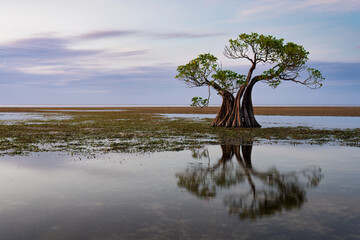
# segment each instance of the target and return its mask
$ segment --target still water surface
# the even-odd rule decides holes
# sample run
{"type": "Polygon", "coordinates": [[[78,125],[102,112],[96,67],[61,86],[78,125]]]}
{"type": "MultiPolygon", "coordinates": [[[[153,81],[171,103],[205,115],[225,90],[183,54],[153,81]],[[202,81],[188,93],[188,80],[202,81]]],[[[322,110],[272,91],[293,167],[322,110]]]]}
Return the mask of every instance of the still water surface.
{"type": "MultiPolygon", "coordinates": [[[[46,114],[37,113],[17,112],[0,112],[0,121],[21,121],[34,120],[64,120],[69,119],[72,117],[71,116],[60,114],[54,113],[56,114],[46,114]]],[[[1,125],[2,122],[0,122],[1,125]]]]}
{"type": "Polygon", "coordinates": [[[127,154],[103,154],[90,159],[82,157],[56,153],[43,153],[26,156],[0,156],[0,239],[360,239],[360,179],[359,148],[328,146],[251,145],[250,142],[241,146],[212,146],[191,151],[167,152],[141,155],[127,154]]]}
{"type": "MultiPolygon", "coordinates": [[[[326,128],[330,129],[339,128],[343,129],[346,128],[360,128],[360,117],[350,117],[328,116],[289,116],[267,115],[255,115],[256,119],[263,128],[274,127],[295,127],[302,126],[314,128],[326,128]]],[[[164,116],[170,118],[187,118],[195,120],[200,120],[205,118],[209,118],[214,119],[216,116],[216,114],[161,114],[164,116]]]]}
{"type": "MultiPolygon", "coordinates": [[[[302,126],[316,128],[327,128],[331,129],[336,128],[360,128],[360,117],[344,117],[322,116],[296,116],[256,115],[257,120],[263,128],[274,127],[293,127],[302,126]]],[[[17,122],[32,121],[64,120],[71,119],[72,116],[61,113],[37,113],[23,112],[19,113],[5,112],[0,112],[0,124],[16,124],[17,122]]],[[[162,116],[173,119],[178,118],[185,118],[195,120],[200,120],[206,118],[215,118],[217,114],[161,114],[162,116]]],[[[55,110],[58,112],[114,112],[126,111],[127,110],[55,110]]]]}

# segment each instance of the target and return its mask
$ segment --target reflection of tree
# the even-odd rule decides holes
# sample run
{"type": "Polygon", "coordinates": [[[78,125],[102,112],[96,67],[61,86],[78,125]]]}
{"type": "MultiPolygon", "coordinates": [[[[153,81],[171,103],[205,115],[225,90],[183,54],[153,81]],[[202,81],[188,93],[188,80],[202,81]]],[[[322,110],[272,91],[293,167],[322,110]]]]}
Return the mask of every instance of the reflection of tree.
{"type": "Polygon", "coordinates": [[[210,160],[209,155],[208,149],[206,148],[194,148],[196,149],[191,149],[192,153],[192,157],[195,159],[199,159],[206,158],[210,160]]]}
{"type": "Polygon", "coordinates": [[[250,218],[255,219],[259,217],[270,216],[283,210],[290,210],[296,208],[300,208],[306,200],[306,188],[312,187],[316,187],[319,183],[322,177],[320,168],[313,167],[291,172],[282,173],[275,168],[272,168],[266,171],[258,171],[252,167],[251,155],[252,149],[252,144],[244,144],[242,145],[221,145],[222,156],[215,165],[206,167],[197,165],[187,168],[184,172],[176,174],[178,181],[178,186],[186,189],[191,193],[200,198],[207,199],[213,199],[221,190],[228,189],[233,189],[235,186],[248,183],[249,188],[243,187],[239,188],[240,192],[234,193],[234,191],[224,197],[224,201],[229,210],[229,214],[236,214],[242,219],[250,218]],[[237,161],[232,161],[234,156],[237,161]]]}

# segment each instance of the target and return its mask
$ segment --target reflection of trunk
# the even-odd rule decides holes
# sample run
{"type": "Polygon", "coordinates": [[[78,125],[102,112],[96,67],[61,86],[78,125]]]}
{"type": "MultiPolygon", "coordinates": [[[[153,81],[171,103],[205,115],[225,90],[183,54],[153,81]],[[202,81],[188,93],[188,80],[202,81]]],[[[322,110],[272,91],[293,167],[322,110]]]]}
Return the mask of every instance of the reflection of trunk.
{"type": "Polygon", "coordinates": [[[244,170],[248,169],[252,169],[251,157],[253,145],[253,143],[251,140],[249,143],[240,145],[233,145],[235,155],[238,162],[242,167],[244,170]]]}
{"type": "Polygon", "coordinates": [[[234,154],[234,150],[232,145],[221,145],[222,152],[222,156],[219,160],[218,162],[224,163],[229,160],[231,160],[234,154]]]}
{"type": "Polygon", "coordinates": [[[251,176],[249,169],[253,168],[252,167],[251,160],[252,144],[252,141],[251,144],[247,145],[241,145],[241,154],[240,151],[240,146],[234,146],[235,150],[235,155],[238,162],[243,169],[252,190],[253,197],[255,198],[256,194],[256,188],[251,176]]]}
{"type": "Polygon", "coordinates": [[[234,154],[234,147],[231,145],[221,145],[222,153],[222,157],[217,161],[219,162],[210,169],[213,171],[219,167],[225,165],[227,161],[231,160],[234,154]]]}
{"type": "Polygon", "coordinates": [[[252,168],[251,158],[252,148],[253,147],[252,143],[249,145],[242,145],[241,149],[246,168],[252,168]]]}
{"type": "Polygon", "coordinates": [[[222,95],[223,101],[219,111],[216,117],[211,124],[213,127],[217,127],[224,126],[227,120],[230,116],[232,112],[234,103],[234,98],[232,94],[230,92],[221,90],[219,93],[222,95]]]}

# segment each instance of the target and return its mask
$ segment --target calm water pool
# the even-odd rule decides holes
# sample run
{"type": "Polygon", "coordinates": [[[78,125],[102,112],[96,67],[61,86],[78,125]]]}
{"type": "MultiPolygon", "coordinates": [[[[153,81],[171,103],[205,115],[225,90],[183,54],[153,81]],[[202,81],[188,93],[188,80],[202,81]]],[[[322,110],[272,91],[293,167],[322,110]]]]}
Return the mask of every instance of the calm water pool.
{"type": "Polygon", "coordinates": [[[212,146],[191,151],[167,152],[141,155],[129,154],[105,154],[90,158],[54,153],[35,153],[28,156],[0,156],[0,239],[360,239],[360,174],[360,148],[329,146],[252,145],[248,143],[241,146],[212,146]]]}
{"type": "MultiPolygon", "coordinates": [[[[256,119],[263,128],[272,127],[292,127],[303,126],[315,128],[360,128],[360,117],[345,117],[323,116],[288,116],[266,115],[256,115],[256,119]]],[[[216,114],[161,114],[164,116],[170,118],[188,118],[198,120],[206,118],[210,118],[212,119],[216,117],[216,114]]]]}
{"type": "Polygon", "coordinates": [[[53,110],[43,110],[41,111],[47,112],[51,111],[52,112],[120,112],[127,111],[129,110],[115,109],[84,109],[86,110],[82,109],[75,109],[59,110],[55,109],[53,110]]]}
{"type": "Polygon", "coordinates": [[[62,114],[54,113],[51,114],[47,113],[42,114],[40,113],[20,112],[0,112],[0,121],[13,122],[19,121],[34,120],[64,120],[72,118],[70,117],[72,116],[62,114]]]}

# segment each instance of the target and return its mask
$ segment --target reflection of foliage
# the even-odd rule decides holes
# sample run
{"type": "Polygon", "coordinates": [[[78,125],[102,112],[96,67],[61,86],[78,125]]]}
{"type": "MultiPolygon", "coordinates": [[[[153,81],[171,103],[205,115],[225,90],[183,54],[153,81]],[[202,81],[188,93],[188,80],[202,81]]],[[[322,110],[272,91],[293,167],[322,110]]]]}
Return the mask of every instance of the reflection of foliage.
{"type": "Polygon", "coordinates": [[[319,183],[322,177],[320,169],[315,167],[286,173],[281,173],[275,167],[266,171],[257,171],[252,167],[251,158],[252,145],[242,145],[240,150],[240,146],[233,146],[227,145],[221,146],[223,154],[217,163],[210,167],[194,166],[186,169],[185,172],[177,174],[178,182],[178,186],[185,188],[191,193],[200,198],[207,199],[214,198],[221,189],[229,189],[239,184],[244,184],[248,181],[250,188],[248,191],[227,195],[224,199],[225,204],[228,208],[230,214],[237,214],[240,219],[255,219],[259,217],[271,216],[283,210],[299,209],[306,200],[306,188],[312,187],[316,187],[319,183]],[[236,156],[237,164],[232,161],[234,155],[236,156]],[[257,183],[261,182],[261,186],[256,186],[257,183]]]}
{"type": "Polygon", "coordinates": [[[187,170],[183,173],[175,175],[179,178],[178,184],[180,187],[184,187],[190,192],[201,198],[208,199],[216,196],[217,191],[222,188],[229,188],[239,183],[244,181],[241,175],[241,169],[235,168],[232,162],[230,161],[234,154],[232,146],[222,145],[222,151],[223,155],[221,159],[219,159],[218,163],[211,167],[205,168],[201,166],[194,166],[191,168],[185,169],[187,170]],[[232,174],[228,173],[232,172],[232,174]]]}
{"type": "Polygon", "coordinates": [[[205,158],[209,159],[209,153],[207,148],[193,148],[192,150],[191,148],[192,156],[195,159],[200,159],[205,158]]]}
{"type": "Polygon", "coordinates": [[[251,175],[256,177],[261,180],[264,185],[264,188],[259,190],[254,188],[248,192],[243,194],[236,194],[230,195],[225,198],[225,205],[227,205],[231,214],[238,214],[239,218],[244,219],[248,218],[253,219],[265,216],[270,216],[285,209],[286,211],[293,209],[300,208],[306,200],[306,187],[316,187],[319,183],[321,179],[320,169],[316,168],[310,168],[297,172],[292,172],[283,174],[275,169],[270,169],[269,171],[260,173],[252,170],[251,175]]]}

